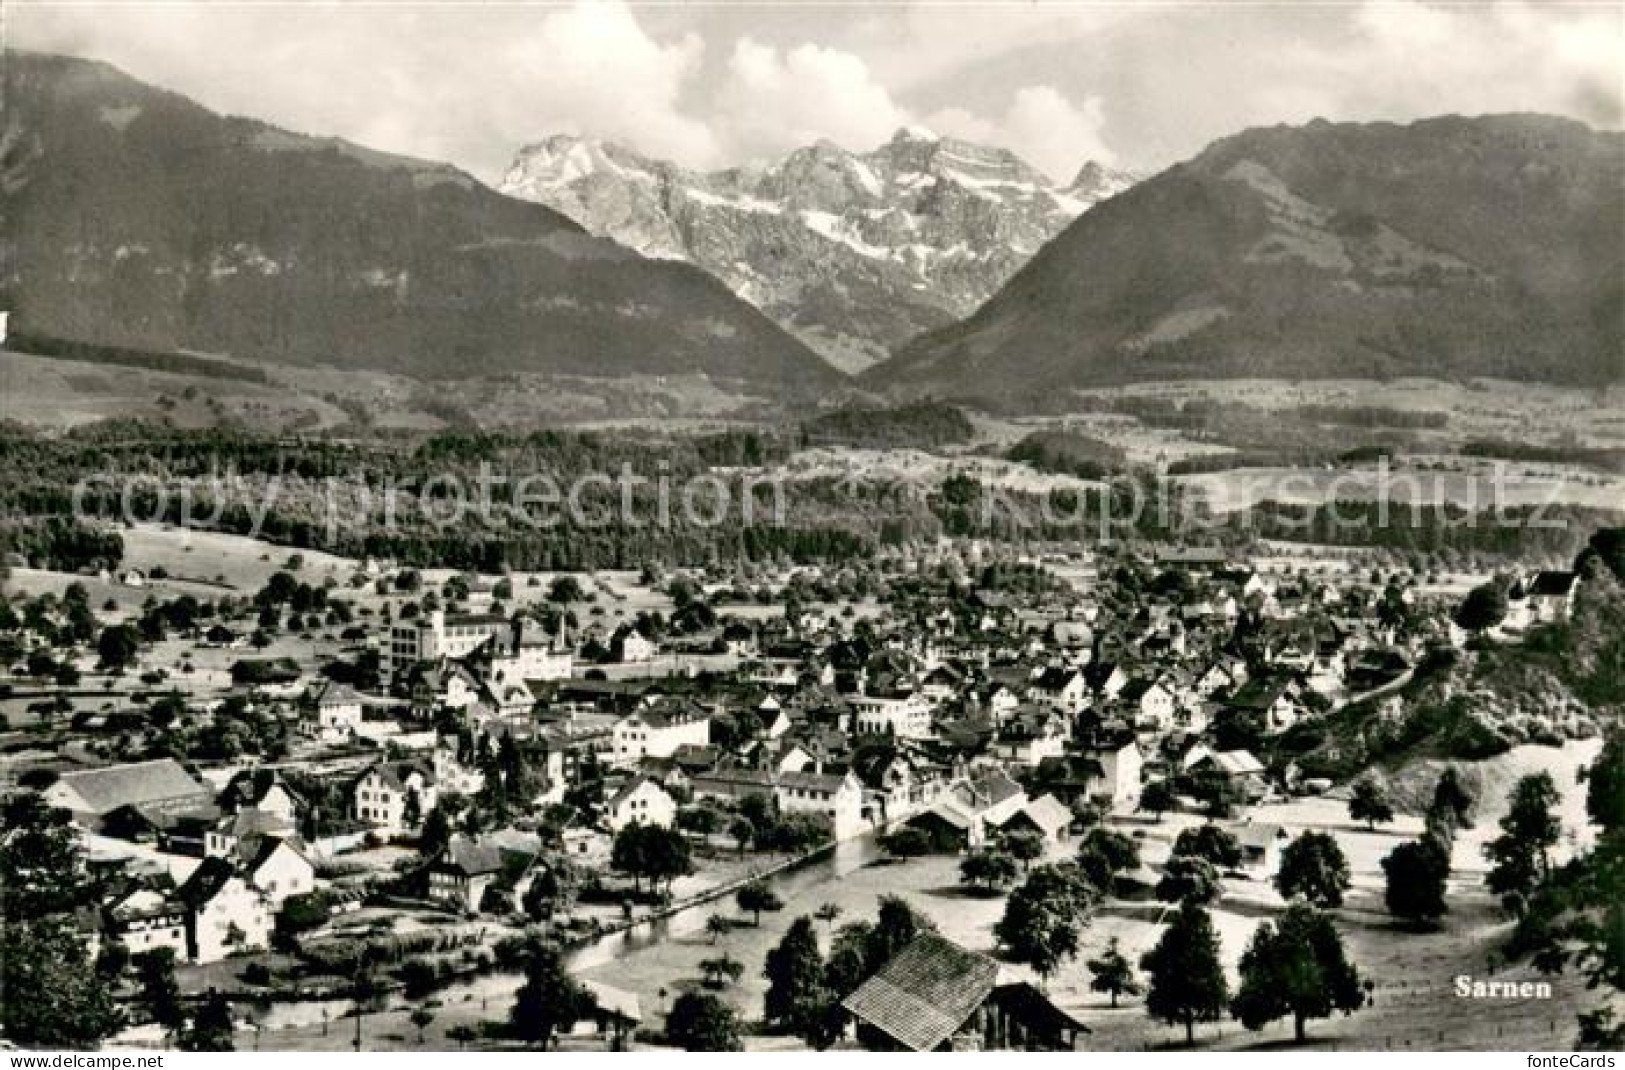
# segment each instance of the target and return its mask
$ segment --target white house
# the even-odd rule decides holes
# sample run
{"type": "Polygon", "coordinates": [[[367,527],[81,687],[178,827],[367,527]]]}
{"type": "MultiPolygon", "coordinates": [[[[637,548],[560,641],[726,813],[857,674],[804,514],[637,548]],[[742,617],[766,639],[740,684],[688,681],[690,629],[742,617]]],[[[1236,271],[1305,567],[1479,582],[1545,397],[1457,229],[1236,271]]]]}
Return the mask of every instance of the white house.
{"type": "Polygon", "coordinates": [[[651,661],[657,652],[657,645],[633,627],[625,631],[618,640],[619,661],[623,663],[645,663],[651,661]]]}
{"type": "Polygon", "coordinates": [[[618,832],[627,826],[636,824],[671,828],[676,819],[677,805],[673,797],[654,781],[646,777],[638,776],[632,778],[609,796],[604,806],[604,822],[612,832],[618,832]]]}
{"type": "Polygon", "coordinates": [[[863,788],[856,776],[849,771],[840,775],[811,771],[779,774],[774,794],[781,810],[786,813],[812,813],[830,820],[834,840],[844,840],[860,834],[866,827],[863,818],[863,788]]]}
{"type": "Polygon", "coordinates": [[[383,762],[368,769],[352,788],[352,812],[355,819],[380,828],[405,828],[408,824],[409,802],[415,795],[419,821],[432,809],[436,801],[436,781],[432,771],[419,762],[383,762]]]}
{"type": "Polygon", "coordinates": [[[1087,707],[1089,700],[1089,690],[1087,678],[1081,670],[1074,668],[1048,668],[1039,673],[1033,680],[1032,697],[1057,709],[1070,713],[1078,713],[1087,707]]]}
{"type": "Polygon", "coordinates": [[[1135,741],[1131,738],[1119,743],[1092,748],[1087,754],[1099,764],[1101,770],[1098,783],[1091,786],[1090,795],[1105,802],[1114,810],[1132,810],[1137,806],[1141,790],[1143,757],[1135,741]]]}
{"type": "Polygon", "coordinates": [[[107,904],[103,912],[108,936],[122,944],[134,955],[166,947],[171,948],[182,962],[188,957],[187,935],[187,908],[181,901],[150,888],[136,887],[107,904]]]}
{"type": "Polygon", "coordinates": [[[214,962],[236,953],[269,949],[274,922],[271,902],[263,892],[236,874],[230,862],[220,858],[206,858],[180,888],[176,895],[187,907],[187,937],[190,956],[197,963],[214,962]]]}
{"type": "Polygon", "coordinates": [[[241,871],[251,886],[263,893],[276,910],[289,897],[308,894],[315,890],[315,867],[293,839],[266,837],[259,840],[252,855],[244,860],[241,871]]]}
{"type": "Polygon", "coordinates": [[[322,738],[335,738],[353,736],[361,730],[363,718],[363,703],[360,695],[347,685],[331,681],[324,681],[311,690],[307,698],[308,704],[315,714],[315,727],[322,738]]]}

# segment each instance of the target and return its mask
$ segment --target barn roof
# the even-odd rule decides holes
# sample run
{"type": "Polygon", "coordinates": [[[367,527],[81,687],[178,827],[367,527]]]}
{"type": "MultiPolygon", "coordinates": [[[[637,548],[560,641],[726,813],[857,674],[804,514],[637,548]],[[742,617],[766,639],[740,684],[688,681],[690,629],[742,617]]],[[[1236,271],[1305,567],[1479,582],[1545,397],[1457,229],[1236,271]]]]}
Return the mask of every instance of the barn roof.
{"type": "Polygon", "coordinates": [[[168,758],[62,774],[58,782],[62,787],[72,789],[94,813],[104,814],[120,807],[165,802],[192,797],[208,799],[211,793],[175,761],[168,758]]]}
{"type": "Polygon", "coordinates": [[[841,1004],[848,1012],[913,1051],[932,1051],[954,1034],[992,992],[999,972],[996,961],[963,948],[934,933],[921,933],[841,1004]]]}

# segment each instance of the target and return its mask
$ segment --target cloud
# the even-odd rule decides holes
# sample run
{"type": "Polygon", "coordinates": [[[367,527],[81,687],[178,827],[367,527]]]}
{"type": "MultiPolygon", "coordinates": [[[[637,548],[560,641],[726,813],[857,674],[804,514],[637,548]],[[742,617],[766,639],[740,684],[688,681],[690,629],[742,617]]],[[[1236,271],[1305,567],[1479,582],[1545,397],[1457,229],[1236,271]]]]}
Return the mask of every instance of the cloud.
{"type": "Polygon", "coordinates": [[[24,5],[6,11],[9,44],[104,58],[135,76],[187,95],[216,110],[255,116],[296,130],[344,136],[382,149],[453,161],[489,180],[499,177],[518,146],[559,131],[614,138],[694,168],[772,157],[821,137],[863,151],[916,119],[955,136],[1006,146],[1063,181],[1087,158],[1141,168],[1189,157],[1209,141],[1247,126],[1325,118],[1405,120],[1443,112],[1554,111],[1615,128],[1625,116],[1618,60],[1625,46],[1625,8],[1512,1],[1464,6],[1373,0],[1347,5],[1210,5],[1037,3],[986,7],[921,2],[864,8],[719,4],[630,6],[627,0],[583,0],[568,6],[447,1],[428,4],[348,3],[24,5]]]}
{"type": "Polygon", "coordinates": [[[910,118],[859,57],[850,53],[809,43],[783,49],[744,37],[737,42],[728,61],[727,76],[717,96],[715,126],[722,137],[746,156],[774,155],[824,137],[851,149],[868,149],[881,142],[910,118]]]}
{"type": "Polygon", "coordinates": [[[520,145],[559,130],[617,138],[695,166],[716,164],[718,147],[706,122],[684,110],[681,97],[704,60],[704,41],[694,32],[657,39],[646,32],[622,0],[583,0],[566,8],[448,5],[391,9],[368,5],[267,6],[247,5],[112,5],[87,18],[86,8],[26,8],[11,18],[12,39],[22,46],[103,58],[137,77],[183,93],[216,110],[251,115],[304,132],[335,133],[382,149],[452,160],[492,179],[520,145]]]}
{"type": "Polygon", "coordinates": [[[932,113],[925,122],[937,131],[969,140],[1006,147],[1057,181],[1068,182],[1087,160],[1109,165],[1115,163],[1118,155],[1107,145],[1101,132],[1104,125],[1104,102],[1097,96],[1088,97],[1077,106],[1058,90],[1045,84],[1017,89],[1005,113],[997,119],[987,119],[961,108],[946,108],[932,113]]]}

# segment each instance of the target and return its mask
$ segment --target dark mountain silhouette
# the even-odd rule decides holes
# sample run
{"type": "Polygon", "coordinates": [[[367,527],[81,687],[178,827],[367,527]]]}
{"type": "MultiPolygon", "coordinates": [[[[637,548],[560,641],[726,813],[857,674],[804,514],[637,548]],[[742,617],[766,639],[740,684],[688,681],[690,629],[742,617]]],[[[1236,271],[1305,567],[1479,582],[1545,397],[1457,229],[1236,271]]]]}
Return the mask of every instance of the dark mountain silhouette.
{"type": "Polygon", "coordinates": [[[1066,388],[1139,381],[1214,377],[1355,378],[1494,376],[1580,385],[1619,381],[1625,332],[1625,136],[1535,114],[1476,118],[1444,117],[1405,125],[1316,123],[1243,132],[1097,206],[1066,228],[969,319],[915,339],[865,376],[866,384],[898,393],[989,399],[1020,407],[1062,405],[1066,388]]]}
{"type": "Polygon", "coordinates": [[[250,119],[221,117],[178,95],[147,86],[102,63],[8,51],[0,145],[0,211],[5,221],[3,299],[15,330],[37,336],[142,349],[196,351],[252,360],[386,370],[434,380],[525,373],[611,377],[695,372],[773,398],[812,394],[845,381],[841,375],[728,289],[692,265],[648,260],[608,240],[596,238],[550,209],[503,196],[450,166],[372,151],[344,141],[296,135],[250,119]]]}

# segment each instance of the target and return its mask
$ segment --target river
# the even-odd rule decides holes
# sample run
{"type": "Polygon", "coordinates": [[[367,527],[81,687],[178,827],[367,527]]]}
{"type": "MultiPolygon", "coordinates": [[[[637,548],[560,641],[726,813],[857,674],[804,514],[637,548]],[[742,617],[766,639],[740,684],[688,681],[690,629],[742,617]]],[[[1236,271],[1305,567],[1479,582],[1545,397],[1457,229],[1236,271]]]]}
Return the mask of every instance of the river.
{"type": "MultiPolygon", "coordinates": [[[[578,975],[675,937],[700,931],[711,914],[717,912],[719,899],[686,905],[670,914],[603,935],[570,950],[565,957],[572,972],[578,975]]],[[[842,842],[799,865],[763,879],[785,901],[836,882],[885,855],[870,834],[842,842]]],[[[251,1010],[263,1029],[278,1029],[322,1024],[324,1016],[334,1022],[350,1013],[354,1004],[347,999],[255,1003],[251,1010]]],[[[511,971],[500,971],[451,983],[433,996],[446,1005],[474,1001],[506,1007],[521,982],[521,974],[511,971]]],[[[389,1007],[402,1007],[407,1002],[397,994],[390,996],[389,1007]]]]}

